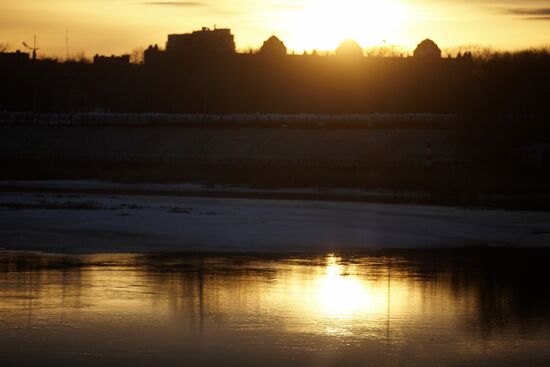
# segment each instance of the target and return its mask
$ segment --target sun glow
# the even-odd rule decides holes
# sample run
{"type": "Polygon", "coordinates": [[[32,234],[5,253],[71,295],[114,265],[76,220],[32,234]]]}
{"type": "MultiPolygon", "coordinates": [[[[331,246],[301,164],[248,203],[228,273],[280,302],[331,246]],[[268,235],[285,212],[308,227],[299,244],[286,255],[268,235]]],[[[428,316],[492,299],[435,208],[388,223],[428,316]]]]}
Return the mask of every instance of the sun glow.
{"type": "Polygon", "coordinates": [[[298,50],[334,50],[344,39],[354,39],[363,47],[399,42],[401,29],[407,14],[404,5],[396,0],[341,0],[337,2],[330,0],[313,0],[306,3],[302,9],[295,12],[288,18],[288,24],[284,28],[288,29],[292,36],[288,41],[290,48],[298,50]]]}
{"type": "Polygon", "coordinates": [[[385,310],[387,298],[383,288],[381,293],[378,289],[374,289],[354,275],[346,275],[347,271],[345,267],[339,263],[340,259],[336,257],[330,256],[327,258],[326,275],[320,278],[317,292],[319,309],[324,315],[334,318],[349,318],[356,314],[373,313],[377,313],[385,310]]]}

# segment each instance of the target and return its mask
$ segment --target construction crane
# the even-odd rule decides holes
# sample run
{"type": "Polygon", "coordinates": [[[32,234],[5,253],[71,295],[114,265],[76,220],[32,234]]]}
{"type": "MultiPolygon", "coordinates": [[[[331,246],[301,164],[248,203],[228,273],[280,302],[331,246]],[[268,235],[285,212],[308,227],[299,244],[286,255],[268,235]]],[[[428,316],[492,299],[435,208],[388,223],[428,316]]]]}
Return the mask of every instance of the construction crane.
{"type": "Polygon", "coordinates": [[[36,47],[36,35],[34,35],[33,38],[33,45],[32,47],[28,45],[27,40],[22,42],[23,46],[32,51],[32,59],[35,60],[36,60],[36,51],[37,51],[40,49],[36,47]]]}

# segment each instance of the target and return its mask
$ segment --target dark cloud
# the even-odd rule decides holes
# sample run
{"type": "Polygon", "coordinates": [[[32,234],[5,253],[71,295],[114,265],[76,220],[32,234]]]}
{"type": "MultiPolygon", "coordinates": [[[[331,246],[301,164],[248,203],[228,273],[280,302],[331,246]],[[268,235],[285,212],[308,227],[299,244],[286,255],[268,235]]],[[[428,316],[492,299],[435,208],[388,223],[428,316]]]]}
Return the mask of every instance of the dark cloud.
{"type": "Polygon", "coordinates": [[[508,13],[517,15],[530,16],[550,16],[550,8],[510,8],[512,9],[507,9],[508,13]]]}
{"type": "Polygon", "coordinates": [[[208,4],[203,2],[185,1],[146,1],[141,3],[141,4],[148,5],[160,6],[173,7],[185,7],[189,8],[194,7],[204,7],[208,6],[208,4]]]}
{"type": "Polygon", "coordinates": [[[550,8],[508,8],[504,9],[505,13],[522,17],[523,19],[532,20],[546,20],[550,21],[550,8]]]}

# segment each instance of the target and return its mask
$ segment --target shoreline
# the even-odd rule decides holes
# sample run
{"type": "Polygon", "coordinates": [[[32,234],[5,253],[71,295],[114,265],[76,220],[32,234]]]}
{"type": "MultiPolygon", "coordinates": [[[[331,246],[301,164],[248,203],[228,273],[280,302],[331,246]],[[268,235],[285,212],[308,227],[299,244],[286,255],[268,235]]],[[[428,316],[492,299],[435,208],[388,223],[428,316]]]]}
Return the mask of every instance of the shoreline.
{"type": "Polygon", "coordinates": [[[313,187],[299,188],[284,187],[276,188],[255,187],[242,185],[215,185],[191,183],[165,183],[161,184],[153,183],[126,183],[109,181],[87,180],[28,180],[0,181],[0,194],[7,193],[66,194],[99,195],[163,196],[184,197],[248,199],[271,200],[300,200],[330,202],[368,203],[391,204],[424,205],[478,209],[526,210],[533,211],[550,212],[550,194],[490,194],[430,192],[394,190],[370,190],[354,188],[317,188],[313,187]]]}

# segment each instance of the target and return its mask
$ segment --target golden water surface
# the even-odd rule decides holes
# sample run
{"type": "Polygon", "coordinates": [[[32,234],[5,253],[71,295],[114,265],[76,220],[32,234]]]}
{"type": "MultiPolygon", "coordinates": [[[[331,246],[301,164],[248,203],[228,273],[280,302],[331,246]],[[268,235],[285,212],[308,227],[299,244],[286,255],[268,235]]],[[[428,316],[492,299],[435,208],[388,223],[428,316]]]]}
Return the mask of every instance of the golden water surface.
{"type": "Polygon", "coordinates": [[[456,263],[453,256],[414,256],[391,254],[342,258],[332,254],[314,257],[188,256],[115,255],[62,256],[4,253],[0,265],[0,355],[10,366],[53,365],[240,365],[477,365],[547,365],[550,360],[550,334],[548,298],[506,276],[505,270],[456,263]]]}

